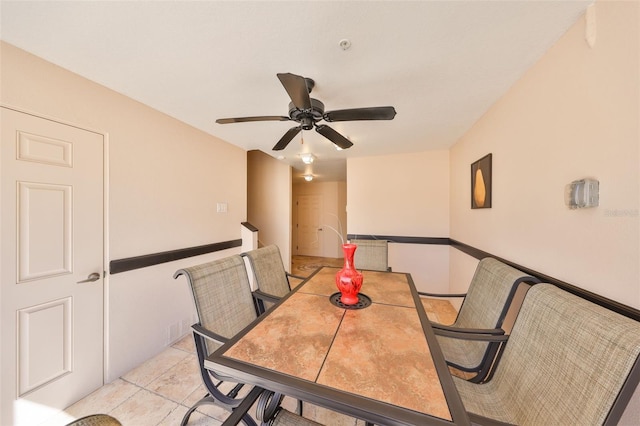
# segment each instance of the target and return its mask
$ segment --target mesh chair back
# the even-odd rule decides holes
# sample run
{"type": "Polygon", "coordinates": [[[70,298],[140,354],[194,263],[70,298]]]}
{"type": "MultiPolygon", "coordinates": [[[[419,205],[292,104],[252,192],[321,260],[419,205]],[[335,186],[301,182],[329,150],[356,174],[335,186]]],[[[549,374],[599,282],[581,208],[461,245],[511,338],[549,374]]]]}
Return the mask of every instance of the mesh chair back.
{"type": "Polygon", "coordinates": [[[276,297],[282,297],[290,292],[290,287],[285,269],[279,249],[276,245],[270,245],[244,253],[248,259],[254,274],[258,288],[263,292],[276,297]]]}
{"type": "Polygon", "coordinates": [[[355,239],[350,242],[357,245],[354,257],[354,263],[357,269],[373,270],[378,271],[388,271],[388,241],[384,240],[363,240],[355,239]]]}
{"type": "Polygon", "coordinates": [[[486,417],[518,425],[569,424],[578,425],[615,424],[616,419],[608,418],[610,411],[620,413],[637,384],[638,377],[625,383],[635,363],[637,368],[640,345],[640,323],[597,305],[549,284],[536,284],[528,291],[501,359],[492,380],[481,385],[454,379],[467,411],[486,417]],[[622,400],[623,407],[618,410],[610,410],[617,401],[622,400]],[[618,398],[624,385],[628,398],[618,398]]]}
{"type": "Polygon", "coordinates": [[[459,313],[453,326],[464,328],[482,328],[489,329],[500,327],[505,316],[510,300],[515,292],[517,284],[525,281],[538,282],[536,278],[528,276],[524,273],[493,258],[487,258],[483,259],[479,262],[465,298],[460,309],[459,313]]]}
{"type": "MultiPolygon", "coordinates": [[[[232,337],[257,318],[252,297],[247,273],[243,259],[238,254],[226,258],[187,268],[176,272],[176,276],[182,273],[187,276],[191,287],[200,324],[207,329],[226,338],[232,337]]],[[[217,348],[207,342],[208,355],[217,348]]]]}

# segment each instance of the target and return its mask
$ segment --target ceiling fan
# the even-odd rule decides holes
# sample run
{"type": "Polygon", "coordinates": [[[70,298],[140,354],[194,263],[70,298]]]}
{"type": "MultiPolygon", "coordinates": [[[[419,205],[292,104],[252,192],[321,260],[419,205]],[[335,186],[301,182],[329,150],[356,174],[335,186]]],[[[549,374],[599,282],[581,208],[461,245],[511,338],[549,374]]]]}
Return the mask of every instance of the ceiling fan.
{"type": "Polygon", "coordinates": [[[218,119],[215,123],[222,124],[261,121],[296,121],[299,125],[289,129],[272,149],[276,151],[283,150],[301,130],[310,130],[315,127],[315,130],[339,147],[345,150],[354,144],[341,134],[325,124],[317,123],[322,120],[329,122],[367,120],[392,120],[396,114],[394,107],[390,106],[346,109],[324,112],[324,104],[320,101],[309,96],[315,84],[312,79],[289,73],[278,73],[277,76],[287,92],[292,102],[289,103],[289,116],[263,116],[228,118],[218,119]]]}

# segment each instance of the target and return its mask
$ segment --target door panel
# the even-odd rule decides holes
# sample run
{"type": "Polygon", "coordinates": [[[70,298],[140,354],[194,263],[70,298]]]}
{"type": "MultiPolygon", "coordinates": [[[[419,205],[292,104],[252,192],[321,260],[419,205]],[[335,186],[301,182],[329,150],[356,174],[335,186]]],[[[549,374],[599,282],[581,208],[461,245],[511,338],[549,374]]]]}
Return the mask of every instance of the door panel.
{"type": "Polygon", "coordinates": [[[1,191],[2,215],[0,221],[2,231],[0,300],[2,359],[0,424],[36,424],[57,410],[69,406],[103,384],[103,215],[104,143],[102,135],[1,107],[1,191]],[[79,283],[95,272],[99,274],[98,281],[79,283]]]}
{"type": "Polygon", "coordinates": [[[67,374],[72,371],[72,344],[71,340],[72,330],[72,299],[68,297],[57,301],[53,301],[27,308],[18,310],[18,353],[21,355],[19,359],[18,384],[19,382],[18,396],[25,395],[34,390],[67,374]]]}
{"type": "Polygon", "coordinates": [[[320,232],[323,232],[320,220],[322,209],[322,195],[302,195],[297,198],[298,218],[298,254],[310,256],[323,256],[323,239],[320,232]]]}
{"type": "Polygon", "coordinates": [[[58,185],[24,182],[18,182],[18,204],[17,208],[18,238],[18,283],[35,279],[41,279],[57,275],[72,273],[71,263],[72,259],[72,187],[68,185],[58,185]],[[43,210],[48,214],[42,215],[43,210]]]}

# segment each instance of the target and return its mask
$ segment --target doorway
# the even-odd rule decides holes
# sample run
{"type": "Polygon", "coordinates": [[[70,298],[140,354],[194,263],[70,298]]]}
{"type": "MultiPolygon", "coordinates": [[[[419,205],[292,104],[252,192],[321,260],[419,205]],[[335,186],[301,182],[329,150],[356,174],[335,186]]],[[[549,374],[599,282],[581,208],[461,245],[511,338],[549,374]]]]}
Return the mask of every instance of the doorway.
{"type": "Polygon", "coordinates": [[[297,236],[296,253],[300,255],[311,256],[323,256],[323,232],[323,228],[321,224],[321,215],[323,211],[322,195],[301,195],[296,198],[295,204],[297,209],[297,236]]]}
{"type": "Polygon", "coordinates": [[[1,233],[0,312],[2,323],[0,338],[2,346],[1,413],[0,424],[38,424],[53,411],[66,407],[103,385],[104,346],[104,135],[10,109],[1,106],[1,163],[2,181],[0,191],[2,214],[0,221],[1,233]]]}
{"type": "Polygon", "coordinates": [[[341,249],[342,239],[346,239],[346,182],[339,182],[306,182],[293,184],[292,210],[293,228],[292,239],[294,255],[316,256],[328,258],[342,258],[343,254],[341,249]]]}

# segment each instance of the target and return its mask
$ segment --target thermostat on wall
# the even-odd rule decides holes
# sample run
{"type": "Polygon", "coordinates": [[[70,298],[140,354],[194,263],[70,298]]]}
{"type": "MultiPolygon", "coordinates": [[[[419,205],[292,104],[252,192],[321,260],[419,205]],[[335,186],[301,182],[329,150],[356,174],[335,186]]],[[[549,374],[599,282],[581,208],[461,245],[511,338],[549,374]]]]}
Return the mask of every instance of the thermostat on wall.
{"type": "Polygon", "coordinates": [[[586,178],[584,179],[574,181],[565,187],[565,204],[571,209],[594,207],[599,206],[599,180],[586,178]]]}

